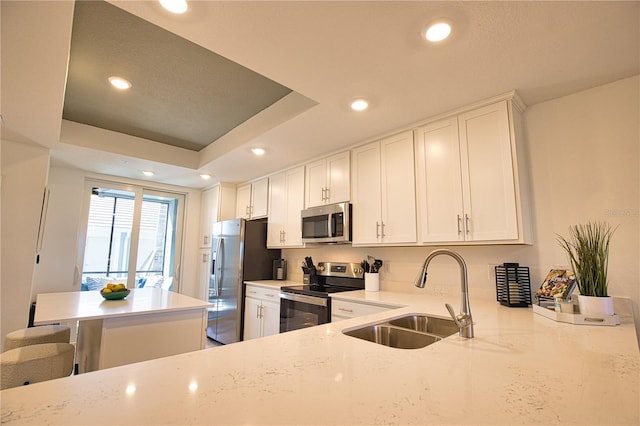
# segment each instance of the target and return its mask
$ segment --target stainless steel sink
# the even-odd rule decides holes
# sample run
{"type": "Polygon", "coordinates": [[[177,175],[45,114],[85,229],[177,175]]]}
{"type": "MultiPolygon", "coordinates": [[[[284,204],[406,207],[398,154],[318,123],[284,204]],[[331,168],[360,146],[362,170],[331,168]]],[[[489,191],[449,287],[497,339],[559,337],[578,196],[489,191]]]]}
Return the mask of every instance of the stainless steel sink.
{"type": "Polygon", "coordinates": [[[410,315],[363,326],[357,328],[344,330],[343,334],[390,347],[404,349],[415,349],[425,347],[453,334],[457,333],[459,330],[455,323],[451,320],[425,315],[412,314],[410,315]]]}
{"type": "Polygon", "coordinates": [[[392,325],[426,333],[434,334],[441,337],[447,337],[456,333],[460,330],[453,320],[423,315],[411,315],[387,321],[391,325],[392,325]]]}

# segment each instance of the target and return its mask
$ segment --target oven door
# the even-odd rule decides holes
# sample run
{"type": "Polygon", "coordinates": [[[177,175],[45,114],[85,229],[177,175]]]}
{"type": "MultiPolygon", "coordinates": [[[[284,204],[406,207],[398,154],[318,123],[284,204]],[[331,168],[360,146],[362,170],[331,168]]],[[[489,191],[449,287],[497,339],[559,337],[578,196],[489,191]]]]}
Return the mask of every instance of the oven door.
{"type": "Polygon", "coordinates": [[[281,300],[280,313],[280,333],[328,323],[330,320],[330,313],[329,298],[290,293],[280,293],[281,300]]]}

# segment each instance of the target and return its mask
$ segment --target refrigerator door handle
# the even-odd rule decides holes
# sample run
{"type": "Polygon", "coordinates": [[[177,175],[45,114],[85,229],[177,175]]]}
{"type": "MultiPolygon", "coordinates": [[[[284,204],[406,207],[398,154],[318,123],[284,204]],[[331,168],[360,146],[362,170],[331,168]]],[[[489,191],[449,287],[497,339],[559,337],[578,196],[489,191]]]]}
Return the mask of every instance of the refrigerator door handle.
{"type": "Polygon", "coordinates": [[[218,279],[216,279],[216,292],[217,296],[221,296],[221,292],[224,275],[224,244],[224,239],[219,237],[218,241],[216,253],[216,257],[218,261],[218,279]]]}

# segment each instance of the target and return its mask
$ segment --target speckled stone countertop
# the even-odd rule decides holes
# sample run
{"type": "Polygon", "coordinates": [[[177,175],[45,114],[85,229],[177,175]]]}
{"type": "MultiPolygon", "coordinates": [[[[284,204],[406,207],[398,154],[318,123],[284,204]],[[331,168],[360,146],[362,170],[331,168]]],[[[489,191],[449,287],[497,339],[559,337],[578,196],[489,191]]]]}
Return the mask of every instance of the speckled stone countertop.
{"type": "Polygon", "coordinates": [[[390,348],[344,335],[341,330],[409,313],[430,313],[446,317],[445,301],[458,308],[458,300],[446,300],[410,290],[405,293],[356,291],[341,294],[335,298],[403,307],[380,313],[268,337],[1,391],[2,424],[86,424],[131,425],[186,424],[327,425],[372,424],[431,424],[508,425],[519,424],[640,425],[640,355],[631,317],[621,313],[622,325],[612,327],[571,325],[554,321],[533,313],[531,308],[506,308],[493,301],[470,298],[476,338],[466,340],[456,335],[421,349],[406,350],[390,348]]]}

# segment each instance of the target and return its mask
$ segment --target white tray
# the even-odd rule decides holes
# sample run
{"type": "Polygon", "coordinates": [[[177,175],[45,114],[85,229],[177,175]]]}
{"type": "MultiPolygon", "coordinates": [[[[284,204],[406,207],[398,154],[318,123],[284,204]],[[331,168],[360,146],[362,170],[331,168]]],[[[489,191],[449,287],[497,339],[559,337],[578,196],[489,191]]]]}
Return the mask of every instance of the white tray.
{"type": "Polygon", "coordinates": [[[539,306],[534,304],[533,309],[534,313],[535,313],[558,322],[562,322],[571,324],[584,325],[607,326],[615,326],[620,324],[620,320],[619,316],[615,314],[610,316],[598,317],[587,317],[583,315],[559,312],[551,309],[539,306]]]}

